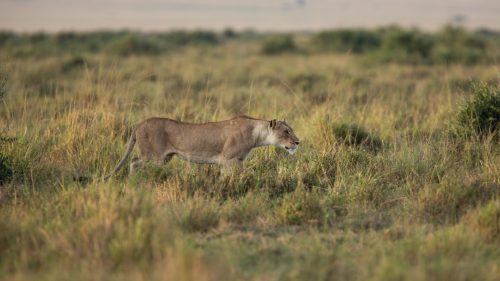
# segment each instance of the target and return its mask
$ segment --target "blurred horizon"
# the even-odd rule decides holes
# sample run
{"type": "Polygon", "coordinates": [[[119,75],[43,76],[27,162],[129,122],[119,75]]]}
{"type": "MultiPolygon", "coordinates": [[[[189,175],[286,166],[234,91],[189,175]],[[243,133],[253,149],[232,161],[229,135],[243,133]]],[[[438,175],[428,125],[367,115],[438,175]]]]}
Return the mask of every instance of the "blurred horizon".
{"type": "Polygon", "coordinates": [[[404,27],[414,27],[424,30],[434,31],[447,24],[456,24],[469,29],[485,28],[498,31],[500,27],[500,1],[488,0],[448,0],[444,1],[416,0],[399,1],[395,0],[352,1],[342,0],[319,0],[315,1],[303,0],[285,0],[275,1],[253,0],[198,0],[182,1],[138,0],[90,0],[86,1],[68,0],[1,0],[0,5],[0,30],[7,30],[19,32],[39,32],[114,30],[165,31],[177,29],[187,29],[221,30],[228,28],[239,30],[250,29],[258,31],[311,31],[338,28],[371,28],[390,25],[398,25],[404,27]]]}

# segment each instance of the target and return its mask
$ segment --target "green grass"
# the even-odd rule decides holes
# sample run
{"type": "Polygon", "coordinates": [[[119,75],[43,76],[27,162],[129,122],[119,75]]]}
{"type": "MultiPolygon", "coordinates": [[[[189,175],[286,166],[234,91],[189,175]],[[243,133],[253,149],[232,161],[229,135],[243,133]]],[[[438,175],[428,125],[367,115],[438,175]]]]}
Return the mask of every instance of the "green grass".
{"type": "MultiPolygon", "coordinates": [[[[497,138],[489,136],[473,138],[453,134],[456,117],[474,96],[470,81],[485,81],[498,90],[499,72],[495,64],[447,65],[367,64],[364,56],[300,52],[269,56],[261,54],[261,41],[238,37],[213,45],[190,46],[170,52],[132,54],[121,57],[107,54],[107,50],[75,54],[10,56],[10,47],[0,48],[1,73],[7,73],[0,101],[0,163],[2,182],[0,188],[0,280],[362,280],[499,280],[500,251],[499,242],[500,149],[497,138]],[[218,166],[191,165],[176,158],[164,167],[149,166],[129,179],[126,168],[108,182],[99,181],[121,158],[132,126],[147,117],[162,116],[195,122],[223,120],[241,113],[264,119],[286,119],[301,140],[301,146],[294,156],[276,148],[258,148],[252,153],[243,172],[232,177],[222,175],[218,166]]],[[[200,40],[212,40],[210,33],[199,33],[200,40]]],[[[46,44],[43,35],[34,44],[46,44]]]]}

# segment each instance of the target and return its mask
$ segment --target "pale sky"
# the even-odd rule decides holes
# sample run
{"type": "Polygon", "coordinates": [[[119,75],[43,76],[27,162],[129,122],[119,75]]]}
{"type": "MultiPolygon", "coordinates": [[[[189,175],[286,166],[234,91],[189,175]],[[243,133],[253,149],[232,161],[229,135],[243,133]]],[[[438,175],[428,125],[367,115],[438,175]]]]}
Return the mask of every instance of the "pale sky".
{"type": "Polygon", "coordinates": [[[345,27],[370,27],[397,24],[405,26],[414,26],[428,30],[434,30],[449,22],[457,15],[465,16],[464,26],[471,28],[484,27],[500,31],[500,0],[183,0],[28,0],[0,0],[0,30],[30,31],[44,31],[114,29],[127,29],[147,31],[161,31],[173,29],[211,29],[218,30],[230,27],[237,29],[251,28],[263,31],[279,30],[284,31],[295,31],[345,27]]]}

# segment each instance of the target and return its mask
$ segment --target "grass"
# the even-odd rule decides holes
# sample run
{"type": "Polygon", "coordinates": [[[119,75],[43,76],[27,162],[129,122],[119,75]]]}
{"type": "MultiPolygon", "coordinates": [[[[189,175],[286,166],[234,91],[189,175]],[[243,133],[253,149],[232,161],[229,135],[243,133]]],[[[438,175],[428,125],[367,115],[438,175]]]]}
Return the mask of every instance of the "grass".
{"type": "MultiPolygon", "coordinates": [[[[460,137],[453,133],[453,125],[460,111],[474,95],[469,81],[486,81],[490,87],[498,87],[500,76],[496,64],[450,65],[366,64],[366,57],[327,53],[287,53],[276,56],[262,55],[260,41],[236,37],[216,45],[190,46],[175,51],[109,56],[107,50],[74,54],[9,56],[9,49],[0,49],[3,77],[0,105],[1,150],[0,223],[0,279],[13,280],[337,280],[498,280],[500,256],[499,239],[500,147],[495,137],[460,137]],[[255,149],[241,174],[234,177],[222,177],[217,166],[192,165],[176,159],[163,167],[149,166],[130,179],[125,169],[107,183],[98,180],[113,168],[122,155],[133,124],[153,115],[198,122],[227,119],[239,113],[267,119],[286,119],[301,140],[300,150],[292,157],[276,147],[255,149]]],[[[46,37],[36,39],[45,44],[46,37]]]]}

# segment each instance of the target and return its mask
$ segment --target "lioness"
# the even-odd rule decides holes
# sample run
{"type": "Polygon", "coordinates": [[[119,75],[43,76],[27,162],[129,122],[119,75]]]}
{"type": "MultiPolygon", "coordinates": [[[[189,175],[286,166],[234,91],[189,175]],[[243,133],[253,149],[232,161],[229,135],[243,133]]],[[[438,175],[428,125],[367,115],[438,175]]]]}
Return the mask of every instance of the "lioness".
{"type": "Polygon", "coordinates": [[[140,157],[133,160],[130,165],[131,174],[140,167],[146,161],[151,161],[161,165],[167,162],[175,155],[184,160],[196,163],[220,164],[227,168],[242,168],[242,162],[246,159],[253,148],[270,145],[280,146],[291,154],[295,153],[299,145],[299,140],[292,129],[286,122],[274,120],[269,121],[257,119],[245,116],[239,116],[232,119],[223,121],[198,124],[182,122],[166,118],[151,118],[139,123],[130,136],[125,154],[113,171],[106,179],[113,175],[123,166],[137,142],[140,152],[140,157]]]}

